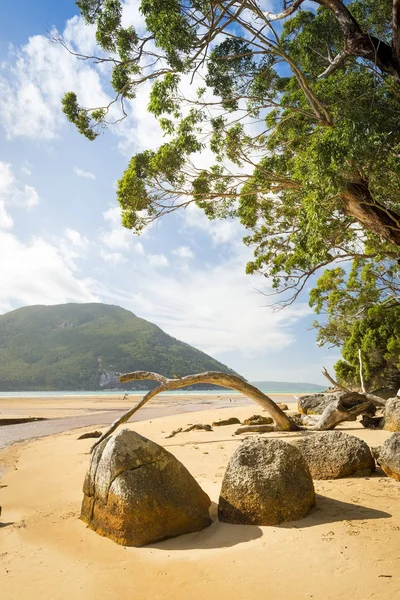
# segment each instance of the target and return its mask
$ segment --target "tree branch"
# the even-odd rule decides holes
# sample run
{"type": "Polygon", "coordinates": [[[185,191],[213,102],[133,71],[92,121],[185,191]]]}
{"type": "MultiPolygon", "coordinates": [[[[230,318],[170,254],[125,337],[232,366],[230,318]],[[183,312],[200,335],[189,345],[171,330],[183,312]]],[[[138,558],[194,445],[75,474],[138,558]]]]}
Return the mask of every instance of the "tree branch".
{"type": "Polygon", "coordinates": [[[345,51],[342,51],[331,61],[329,65],[318,77],[318,79],[321,79],[326,77],[338,69],[344,64],[348,57],[348,56],[345,51]]]}
{"type": "Polygon", "coordinates": [[[323,369],[322,373],[334,386],[335,387],[345,392],[351,393],[351,390],[350,390],[344,386],[336,382],[329,374],[326,368],[324,366],[323,369]]]}
{"type": "Polygon", "coordinates": [[[366,393],[363,376],[363,366],[361,349],[360,347],[358,351],[359,361],[359,370],[360,376],[361,390],[364,395],[366,393]]]}
{"type": "Polygon", "coordinates": [[[157,381],[161,384],[147,393],[140,402],[112,423],[110,427],[96,442],[92,447],[92,451],[105,439],[116,430],[119,425],[125,423],[154,396],[162,392],[174,390],[182,388],[199,383],[208,383],[237,390],[256,402],[266,410],[275,421],[279,430],[288,431],[293,431],[298,429],[297,425],[275,404],[275,402],[262,392],[239,377],[234,375],[226,374],[220,372],[210,371],[175,379],[169,379],[157,373],[140,371],[120,375],[119,381],[123,383],[134,380],[148,380],[157,381]]]}
{"type": "Polygon", "coordinates": [[[264,15],[269,21],[274,21],[283,19],[293,14],[300,6],[304,1],[305,0],[295,0],[291,6],[285,10],[280,13],[277,13],[265,12],[264,15]]]}

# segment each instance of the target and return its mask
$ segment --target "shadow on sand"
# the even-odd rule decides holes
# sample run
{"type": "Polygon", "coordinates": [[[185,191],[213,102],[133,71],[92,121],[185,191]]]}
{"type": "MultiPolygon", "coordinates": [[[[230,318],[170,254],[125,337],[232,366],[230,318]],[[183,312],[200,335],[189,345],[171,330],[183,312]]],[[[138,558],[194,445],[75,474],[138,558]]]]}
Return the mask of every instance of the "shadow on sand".
{"type": "Polygon", "coordinates": [[[307,517],[299,521],[281,524],[279,527],[284,528],[293,528],[300,529],[319,525],[329,523],[344,521],[362,521],[389,518],[393,516],[389,513],[361,505],[345,502],[317,494],[316,497],[316,507],[312,509],[307,517]]]}
{"type": "MultiPolygon", "coordinates": [[[[150,547],[157,548],[161,550],[174,550],[211,549],[231,547],[243,543],[260,538],[263,534],[262,528],[254,525],[233,525],[215,520],[212,524],[201,531],[179,536],[175,538],[171,538],[151,545],[150,547]]],[[[216,519],[218,507],[213,501],[210,511],[211,516],[216,519]]]]}
{"type": "Polygon", "coordinates": [[[0,528],[3,528],[9,526],[14,525],[14,522],[0,522],[0,528]]]}
{"type": "MultiPolygon", "coordinates": [[[[211,526],[201,531],[180,536],[156,543],[149,546],[163,550],[182,550],[224,548],[233,546],[260,538],[263,534],[263,530],[255,525],[239,525],[220,522],[216,520],[211,526]]],[[[341,501],[318,494],[316,498],[317,504],[307,517],[296,522],[284,523],[277,527],[289,529],[301,529],[329,523],[344,521],[360,521],[390,518],[391,514],[365,506],[341,501]]],[[[214,517],[217,513],[217,505],[213,503],[210,510],[214,517]]]]}

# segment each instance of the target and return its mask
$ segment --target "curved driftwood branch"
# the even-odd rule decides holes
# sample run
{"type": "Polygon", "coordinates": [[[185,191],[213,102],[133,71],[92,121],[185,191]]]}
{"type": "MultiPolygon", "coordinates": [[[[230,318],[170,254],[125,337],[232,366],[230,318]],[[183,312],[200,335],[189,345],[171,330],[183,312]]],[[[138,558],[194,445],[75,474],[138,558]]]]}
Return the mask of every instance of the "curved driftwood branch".
{"type": "MultiPolygon", "coordinates": [[[[197,383],[207,383],[233,389],[252,399],[265,409],[276,422],[275,431],[295,431],[303,428],[298,425],[278,407],[274,401],[258,389],[237,376],[213,371],[206,372],[173,379],[167,378],[157,373],[141,371],[123,374],[119,379],[122,384],[132,380],[150,380],[159,382],[158,386],[151,390],[133,407],[113,422],[109,428],[96,442],[92,447],[91,452],[115,431],[118,426],[126,422],[152,398],[160,393],[183,388],[197,383]]],[[[344,400],[329,405],[319,419],[305,419],[302,425],[309,425],[316,430],[325,430],[332,429],[341,422],[355,420],[358,415],[368,412],[371,404],[384,404],[383,400],[369,394],[360,394],[360,403],[355,406],[347,406],[344,400]]],[[[328,378],[335,384],[333,380],[328,373],[328,378]]],[[[244,428],[239,433],[245,433],[244,428]]],[[[257,425],[257,432],[261,432],[257,425]]]]}
{"type": "Polygon", "coordinates": [[[330,382],[335,387],[345,392],[347,392],[351,393],[351,390],[340,384],[333,379],[330,375],[325,367],[323,367],[323,369],[322,373],[330,382]]]}
{"type": "MultiPolygon", "coordinates": [[[[361,403],[365,397],[365,401],[373,402],[374,406],[381,408],[385,406],[386,401],[382,398],[373,394],[364,391],[359,395],[361,403]]],[[[332,378],[324,366],[323,369],[322,374],[337,388],[341,390],[350,394],[355,394],[350,389],[338,383],[332,378]]],[[[360,368],[362,369],[362,365],[360,368]]]]}
{"type": "Polygon", "coordinates": [[[255,401],[267,411],[274,420],[278,430],[289,431],[294,431],[300,428],[278,407],[274,401],[258,389],[237,376],[214,371],[209,371],[174,379],[169,379],[157,373],[141,371],[136,371],[119,376],[119,381],[123,383],[134,380],[148,380],[157,381],[161,384],[150,391],[133,407],[119,418],[113,422],[109,429],[102,435],[92,447],[92,451],[105,439],[116,430],[119,425],[125,423],[152,398],[159,393],[183,388],[194,384],[203,383],[208,383],[236,390],[255,401]]]}

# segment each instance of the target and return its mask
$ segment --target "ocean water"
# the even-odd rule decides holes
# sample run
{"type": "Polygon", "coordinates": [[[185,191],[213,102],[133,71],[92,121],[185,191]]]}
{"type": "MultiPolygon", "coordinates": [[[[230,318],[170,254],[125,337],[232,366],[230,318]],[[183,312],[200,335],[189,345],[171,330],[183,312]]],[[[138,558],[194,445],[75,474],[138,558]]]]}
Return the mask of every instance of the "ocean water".
{"type": "MultiPolygon", "coordinates": [[[[143,396],[148,392],[145,390],[124,391],[118,390],[107,390],[95,391],[91,390],[85,391],[80,390],[78,391],[29,391],[15,392],[0,391],[0,398],[10,398],[14,397],[19,398],[51,398],[80,397],[101,396],[108,397],[113,396],[122,398],[126,392],[130,396],[143,396]]],[[[239,394],[241,393],[229,388],[218,390],[174,390],[160,393],[160,395],[183,395],[188,396],[193,395],[211,395],[216,396],[230,394],[239,394]]],[[[297,394],[318,393],[319,390],[303,390],[285,390],[263,389],[264,394],[282,394],[284,395],[297,394]]]]}

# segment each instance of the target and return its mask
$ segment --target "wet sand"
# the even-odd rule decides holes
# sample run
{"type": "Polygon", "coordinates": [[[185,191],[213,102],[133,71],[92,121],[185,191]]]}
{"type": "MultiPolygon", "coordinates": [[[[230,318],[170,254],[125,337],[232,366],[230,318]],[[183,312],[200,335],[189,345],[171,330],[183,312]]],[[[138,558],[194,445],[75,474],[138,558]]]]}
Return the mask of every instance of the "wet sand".
{"type": "MultiPolygon", "coordinates": [[[[109,425],[116,419],[140,400],[141,396],[132,395],[128,399],[99,396],[66,397],[62,398],[0,398],[0,417],[41,417],[49,420],[43,421],[0,427],[0,449],[12,444],[30,439],[44,437],[87,426],[109,425]]],[[[148,420],[169,415],[202,410],[212,407],[221,409],[232,406],[243,406],[247,405],[257,407],[254,402],[238,394],[209,395],[200,393],[186,396],[173,394],[160,395],[152,400],[133,416],[133,421],[148,420]]],[[[288,402],[293,401],[293,397],[288,395],[274,395],[270,396],[278,402],[288,402]]]]}

